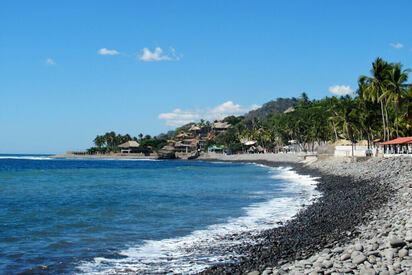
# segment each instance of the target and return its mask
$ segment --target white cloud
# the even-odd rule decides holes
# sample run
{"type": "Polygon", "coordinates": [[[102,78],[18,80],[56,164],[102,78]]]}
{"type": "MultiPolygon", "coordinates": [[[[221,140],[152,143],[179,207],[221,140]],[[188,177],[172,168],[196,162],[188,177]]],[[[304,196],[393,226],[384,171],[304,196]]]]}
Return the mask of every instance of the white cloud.
{"type": "Polygon", "coordinates": [[[340,96],[352,94],[354,91],[349,87],[351,86],[338,85],[333,86],[329,87],[329,91],[332,93],[340,96]]]}
{"type": "Polygon", "coordinates": [[[180,109],[176,109],[170,113],[163,113],[158,115],[158,119],[165,120],[167,126],[180,126],[188,123],[197,121],[202,118],[208,120],[222,119],[227,116],[234,115],[236,116],[241,115],[258,108],[261,107],[255,104],[248,107],[243,107],[238,104],[234,104],[231,100],[224,103],[215,107],[209,107],[204,109],[190,110],[183,111],[180,109]]]}
{"type": "Polygon", "coordinates": [[[404,45],[400,43],[390,43],[389,45],[397,49],[404,47],[404,45]]]}
{"type": "Polygon", "coordinates": [[[173,57],[176,61],[178,61],[182,58],[183,58],[184,55],[182,54],[177,55],[179,54],[177,54],[175,49],[172,47],[171,46],[170,51],[173,57]]]}
{"type": "MultiPolygon", "coordinates": [[[[140,60],[148,62],[153,61],[164,61],[173,60],[172,58],[166,55],[163,55],[163,51],[160,47],[156,47],[153,53],[147,48],[143,48],[143,55],[139,56],[139,58],[140,60]]],[[[174,49],[170,50],[172,51],[173,56],[175,56],[175,51],[174,49]]],[[[181,58],[176,58],[174,59],[178,60],[181,58]]]]}
{"type": "Polygon", "coordinates": [[[166,124],[170,126],[178,126],[186,124],[200,119],[200,114],[194,111],[183,111],[180,109],[175,109],[173,112],[169,113],[163,113],[158,115],[158,119],[165,120],[166,120],[166,124]]]}
{"type": "Polygon", "coordinates": [[[102,48],[98,50],[98,54],[103,55],[118,55],[119,53],[118,51],[114,50],[109,50],[106,48],[102,48]]]}
{"type": "Polygon", "coordinates": [[[51,58],[47,58],[45,62],[47,64],[45,65],[55,66],[56,64],[56,62],[51,58]]]}
{"type": "Polygon", "coordinates": [[[248,107],[243,107],[239,104],[235,104],[231,101],[228,101],[224,103],[213,108],[209,110],[205,113],[205,118],[210,120],[223,118],[227,116],[234,115],[241,115],[251,110],[261,107],[255,104],[248,107]]]}

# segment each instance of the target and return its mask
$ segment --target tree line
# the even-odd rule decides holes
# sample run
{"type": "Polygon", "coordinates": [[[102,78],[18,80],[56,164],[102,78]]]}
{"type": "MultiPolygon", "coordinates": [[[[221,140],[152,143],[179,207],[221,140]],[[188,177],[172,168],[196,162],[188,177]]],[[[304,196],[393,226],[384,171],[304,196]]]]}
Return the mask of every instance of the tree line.
{"type": "Polygon", "coordinates": [[[384,141],[399,137],[412,135],[412,85],[408,81],[409,69],[403,69],[402,63],[390,63],[378,58],[372,63],[371,76],[362,75],[358,79],[358,87],[354,95],[326,97],[319,100],[309,100],[307,93],[302,94],[292,111],[286,113],[270,115],[264,119],[245,119],[241,117],[228,117],[223,120],[232,123],[233,127],[225,133],[218,134],[207,144],[215,144],[224,146],[228,149],[234,151],[243,150],[241,139],[254,140],[260,145],[271,150],[282,147],[292,141],[296,141],[305,150],[313,150],[315,143],[347,139],[354,143],[360,140],[367,140],[369,145],[373,139],[380,138],[384,141]]]}
{"type": "Polygon", "coordinates": [[[101,153],[102,154],[114,152],[119,152],[119,145],[128,141],[132,141],[133,140],[139,143],[139,149],[143,151],[156,151],[158,150],[167,144],[167,135],[163,134],[153,137],[149,135],[143,135],[141,132],[137,137],[126,134],[125,135],[117,134],[113,131],[105,133],[104,135],[97,135],[93,141],[95,146],[88,149],[87,152],[91,154],[101,153]]]}

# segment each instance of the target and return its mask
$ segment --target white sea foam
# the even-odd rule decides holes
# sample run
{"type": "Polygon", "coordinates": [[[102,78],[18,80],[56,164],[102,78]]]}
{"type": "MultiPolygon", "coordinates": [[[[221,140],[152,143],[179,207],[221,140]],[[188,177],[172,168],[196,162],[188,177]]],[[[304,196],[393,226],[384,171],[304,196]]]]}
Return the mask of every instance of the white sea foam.
{"type": "MultiPolygon", "coordinates": [[[[81,274],[112,274],[133,272],[138,273],[158,272],[167,273],[194,273],[199,272],[214,264],[224,262],[239,256],[232,252],[230,248],[245,241],[245,239],[227,238],[233,234],[248,233],[255,235],[263,230],[276,227],[279,222],[284,222],[290,219],[301,209],[303,205],[309,203],[320,194],[315,190],[316,178],[298,174],[290,168],[269,168],[270,178],[279,179],[283,181],[284,192],[289,193],[288,196],[271,199],[265,202],[253,204],[245,208],[245,214],[241,217],[229,219],[226,223],[213,225],[203,230],[194,231],[188,236],[157,241],[146,241],[141,245],[129,248],[119,253],[126,257],[119,259],[97,258],[89,262],[83,262],[77,267],[81,274]],[[222,253],[216,253],[222,247],[228,248],[222,253]]],[[[254,241],[250,238],[249,243],[254,241]]]]}
{"type": "MultiPolygon", "coordinates": [[[[116,161],[162,161],[164,160],[154,159],[142,159],[144,158],[140,159],[126,158],[104,158],[100,159],[93,159],[91,160],[96,160],[111,161],[115,160],[116,161]]],[[[87,159],[86,157],[85,159],[87,159]]]]}
{"type": "Polygon", "coordinates": [[[53,158],[42,156],[0,156],[0,159],[18,159],[35,160],[50,160],[53,158]]]}

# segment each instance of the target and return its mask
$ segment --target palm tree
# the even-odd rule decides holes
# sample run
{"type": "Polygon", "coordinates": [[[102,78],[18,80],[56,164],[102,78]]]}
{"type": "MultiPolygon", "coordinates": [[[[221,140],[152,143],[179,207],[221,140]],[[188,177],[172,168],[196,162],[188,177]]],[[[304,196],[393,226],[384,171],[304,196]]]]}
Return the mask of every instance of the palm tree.
{"type": "Polygon", "coordinates": [[[113,131],[109,132],[107,132],[104,136],[107,146],[106,151],[107,153],[112,152],[115,146],[116,133],[113,131]]]}
{"type": "Polygon", "coordinates": [[[94,140],[95,145],[100,149],[102,148],[102,147],[105,143],[105,141],[104,136],[100,136],[98,134],[94,140]]]}
{"type": "Polygon", "coordinates": [[[404,95],[402,97],[400,103],[401,110],[400,121],[404,123],[406,132],[412,133],[412,85],[410,84],[404,95]]]}
{"type": "Polygon", "coordinates": [[[398,138],[399,136],[398,118],[399,108],[399,101],[403,96],[406,92],[407,83],[405,84],[408,78],[409,69],[402,70],[402,64],[396,62],[389,71],[389,78],[386,82],[386,91],[380,96],[380,100],[384,98],[389,102],[395,102],[396,124],[396,132],[398,138]]]}
{"type": "Polygon", "coordinates": [[[365,99],[368,99],[374,102],[376,101],[381,103],[381,109],[383,126],[384,140],[389,139],[389,130],[386,132],[389,127],[387,124],[387,118],[385,119],[386,108],[384,105],[384,98],[380,98],[385,91],[386,86],[385,85],[388,78],[388,70],[390,65],[387,62],[380,58],[377,58],[372,64],[372,68],[371,72],[374,77],[363,76],[363,75],[359,77],[358,82],[360,86],[364,86],[363,95],[365,99]]]}
{"type": "Polygon", "coordinates": [[[358,111],[350,96],[341,97],[338,101],[335,101],[335,105],[333,109],[330,109],[333,115],[328,119],[334,121],[336,127],[340,127],[344,133],[345,131],[352,144],[352,158],[354,155],[353,144],[356,142],[355,137],[355,132],[359,127],[359,123],[358,119],[359,115],[357,112],[358,111]]]}

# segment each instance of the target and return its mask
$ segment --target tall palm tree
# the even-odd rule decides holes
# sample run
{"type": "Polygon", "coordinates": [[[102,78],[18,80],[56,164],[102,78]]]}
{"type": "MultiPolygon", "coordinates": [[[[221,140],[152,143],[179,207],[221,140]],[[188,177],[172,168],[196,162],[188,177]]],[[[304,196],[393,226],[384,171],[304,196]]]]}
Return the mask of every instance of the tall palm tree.
{"type": "Polygon", "coordinates": [[[389,71],[389,79],[386,80],[386,91],[380,96],[380,100],[384,98],[387,100],[387,103],[391,102],[395,102],[396,124],[396,134],[399,138],[399,129],[398,125],[399,123],[398,119],[399,107],[399,101],[403,96],[406,92],[407,84],[404,83],[408,80],[408,75],[409,69],[402,70],[402,63],[397,63],[393,65],[389,71]]]}
{"type": "Polygon", "coordinates": [[[387,62],[380,58],[377,58],[372,64],[372,68],[371,72],[373,77],[361,75],[358,80],[359,85],[364,85],[364,91],[363,95],[365,99],[368,99],[374,102],[376,101],[381,103],[381,109],[383,126],[384,140],[389,137],[389,127],[387,119],[385,116],[386,112],[386,108],[384,102],[384,98],[380,98],[385,91],[386,86],[385,85],[388,78],[388,73],[390,65],[387,62]]]}
{"type": "Polygon", "coordinates": [[[100,149],[102,148],[105,143],[105,141],[104,136],[100,136],[98,134],[94,140],[95,145],[100,149]]]}
{"type": "Polygon", "coordinates": [[[331,109],[332,115],[329,119],[335,123],[335,126],[342,129],[342,132],[346,133],[352,144],[352,158],[354,154],[353,146],[356,141],[355,138],[355,131],[360,128],[358,119],[359,117],[358,110],[356,106],[350,96],[346,96],[340,98],[335,104],[334,108],[331,109]]]}
{"type": "Polygon", "coordinates": [[[412,86],[410,83],[409,86],[405,93],[402,97],[400,102],[401,112],[400,119],[404,124],[406,129],[405,129],[407,133],[412,134],[412,86]]]}

